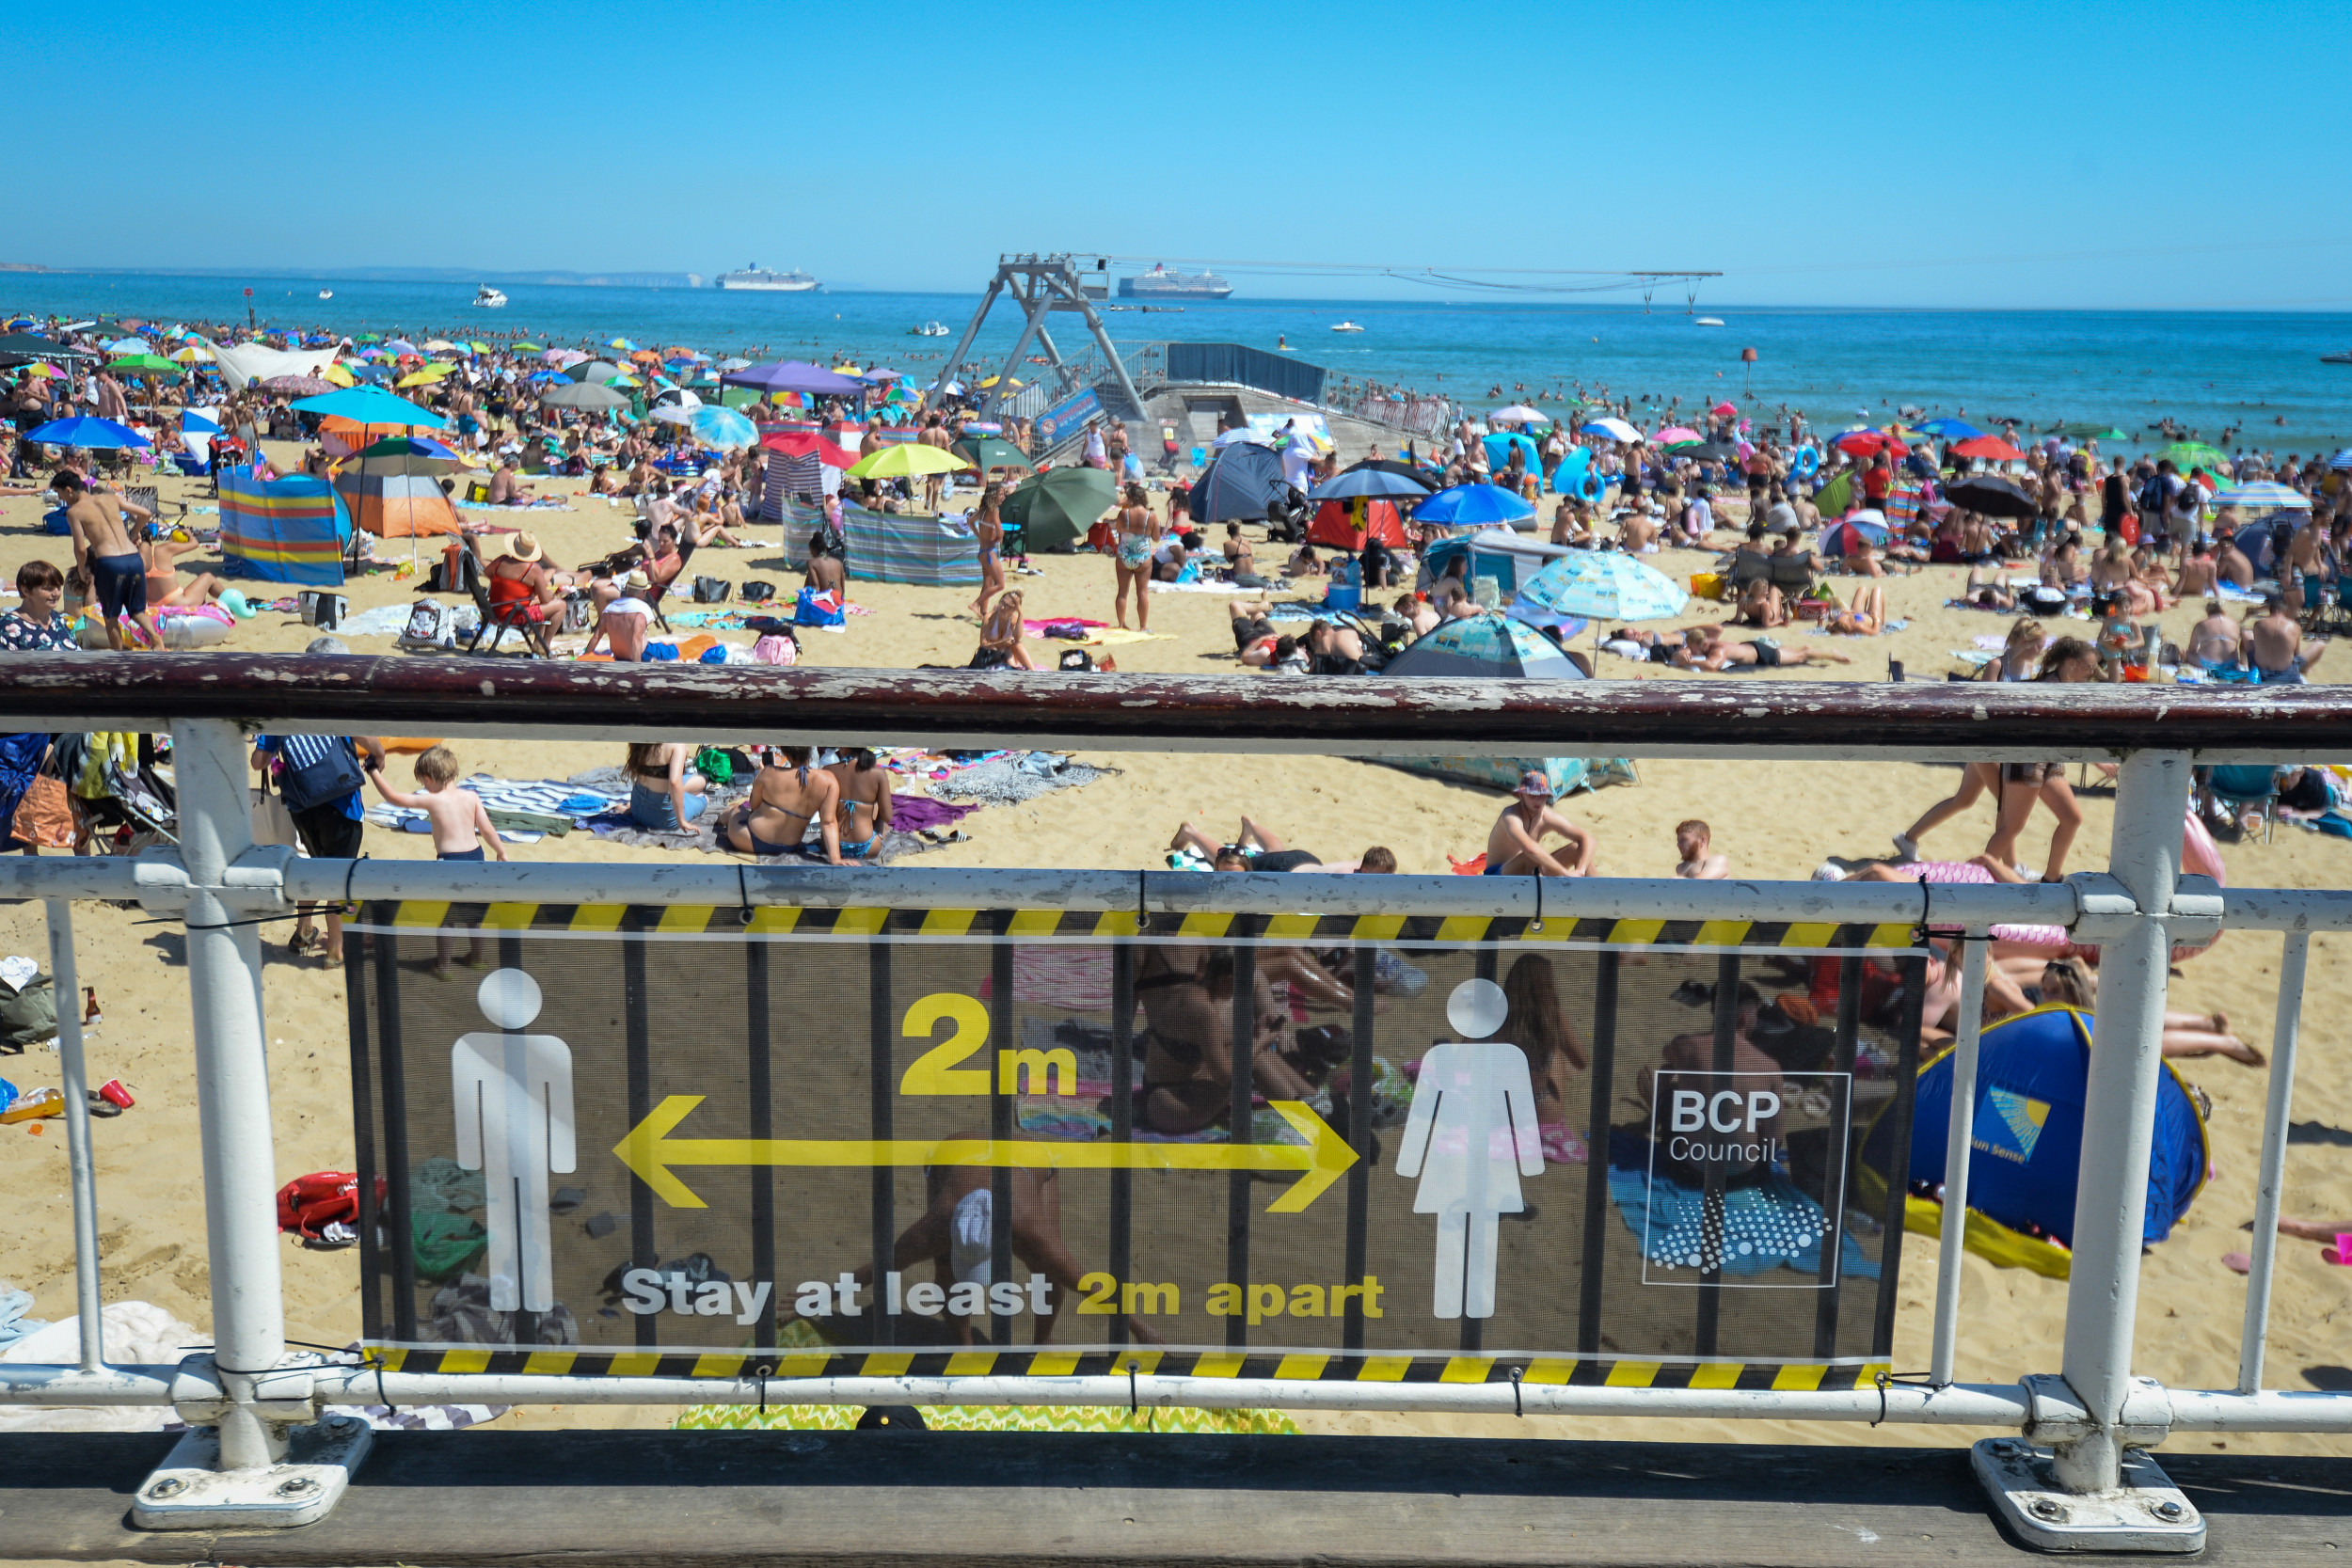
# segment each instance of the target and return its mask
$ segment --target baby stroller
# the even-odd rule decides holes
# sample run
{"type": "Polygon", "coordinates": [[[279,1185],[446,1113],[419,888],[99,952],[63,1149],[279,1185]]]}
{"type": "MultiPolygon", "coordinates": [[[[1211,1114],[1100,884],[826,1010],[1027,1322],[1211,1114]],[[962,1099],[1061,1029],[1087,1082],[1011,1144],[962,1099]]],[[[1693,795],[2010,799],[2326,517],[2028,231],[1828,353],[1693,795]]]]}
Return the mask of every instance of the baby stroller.
{"type": "Polygon", "coordinates": [[[157,773],[153,737],[146,736],[69,734],[57,736],[55,763],[60,776],[67,780],[75,805],[81,843],[89,852],[129,855],[158,844],[177,844],[176,792],[157,773]]]}

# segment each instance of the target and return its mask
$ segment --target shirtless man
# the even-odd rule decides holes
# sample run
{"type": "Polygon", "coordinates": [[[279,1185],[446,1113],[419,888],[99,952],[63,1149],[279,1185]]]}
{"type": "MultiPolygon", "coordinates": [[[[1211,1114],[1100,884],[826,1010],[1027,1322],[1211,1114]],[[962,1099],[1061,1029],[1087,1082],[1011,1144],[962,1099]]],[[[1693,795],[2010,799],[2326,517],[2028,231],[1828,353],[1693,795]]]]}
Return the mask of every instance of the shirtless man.
{"type": "MultiPolygon", "coordinates": [[[[915,438],[918,443],[947,452],[953,444],[941,416],[935,412],[927,416],[925,423],[915,438]]],[[[934,473],[923,476],[923,508],[926,513],[938,514],[943,501],[946,475],[934,473]]]]}
{"type": "Polygon", "coordinates": [[[2213,594],[2218,582],[2211,545],[2200,542],[2182,562],[2172,590],[2177,598],[2184,600],[2196,596],[2213,594]]]}
{"type": "Polygon", "coordinates": [[[2250,589],[2257,574],[2250,561],[2237,546],[2233,539],[2225,538],[2220,544],[2217,570],[2219,580],[2242,589],[2250,589]]]}
{"type": "Polygon", "coordinates": [[[594,633],[581,657],[587,657],[608,641],[614,661],[630,662],[643,661],[652,613],[650,605],[639,595],[650,592],[651,584],[644,570],[632,570],[621,584],[622,595],[605,603],[594,633]]]}
{"type": "Polygon", "coordinates": [[[2305,673],[2325,654],[2326,641],[2315,641],[2307,655],[2302,650],[2302,630],[2293,616],[2288,614],[2280,595],[2274,594],[2265,598],[2260,618],[2249,618],[2243,628],[2251,666],[2262,684],[2305,684],[2305,673]]]}
{"type": "Polygon", "coordinates": [[[508,505],[528,501],[531,498],[530,489],[521,483],[518,473],[518,458],[511,453],[502,462],[491,481],[488,505],[508,505]]]}
{"type": "Polygon", "coordinates": [[[1645,510],[1637,509],[1627,514],[1619,525],[1619,541],[1621,548],[1628,553],[1638,554],[1650,549],[1659,532],[1657,518],[1645,510]]]}
{"type": "MultiPolygon", "coordinates": [[[[163,642],[147,606],[147,562],[133,544],[123,520],[125,505],[115,494],[88,492],[80,474],[62,468],[54,476],[53,486],[67,510],[76,563],[91,580],[92,593],[102,609],[110,649],[120,652],[129,647],[119,624],[122,615],[129,614],[156,648],[163,642]]],[[[143,518],[151,515],[142,508],[128,509],[143,518]]]]}
{"type": "Polygon", "coordinates": [[[1546,774],[1538,768],[1523,771],[1514,804],[1504,810],[1489,832],[1485,875],[1590,876],[1593,872],[1597,854],[1597,837],[1555,810],[1552,790],[1546,774]],[[1565,861],[1544,849],[1541,841],[1549,833],[1565,839],[1565,861]]]}
{"type": "Polygon", "coordinates": [[[1750,665],[1767,668],[1805,665],[1815,662],[1852,663],[1851,657],[1830,649],[1785,649],[1767,638],[1740,642],[1723,639],[1719,627],[1696,626],[1684,631],[1684,646],[1675,651],[1672,662],[1679,668],[1718,672],[1733,665],[1750,665]]]}
{"type": "Polygon", "coordinates": [[[2191,664],[2209,672],[2239,669],[2242,663],[2240,632],[2237,623],[2225,613],[2219,600],[2208,599],[2204,605],[2205,616],[2191,631],[2185,652],[2191,664]]]}

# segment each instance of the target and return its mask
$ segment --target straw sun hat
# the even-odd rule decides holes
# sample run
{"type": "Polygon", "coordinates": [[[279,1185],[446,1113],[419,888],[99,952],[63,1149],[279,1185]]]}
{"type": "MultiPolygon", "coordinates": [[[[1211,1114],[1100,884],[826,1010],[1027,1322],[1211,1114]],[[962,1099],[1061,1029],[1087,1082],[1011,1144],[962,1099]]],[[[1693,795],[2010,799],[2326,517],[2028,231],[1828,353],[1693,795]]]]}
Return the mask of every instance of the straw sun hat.
{"type": "Polygon", "coordinates": [[[527,562],[537,562],[542,556],[542,547],[532,533],[518,531],[508,544],[507,552],[510,557],[527,562]]]}

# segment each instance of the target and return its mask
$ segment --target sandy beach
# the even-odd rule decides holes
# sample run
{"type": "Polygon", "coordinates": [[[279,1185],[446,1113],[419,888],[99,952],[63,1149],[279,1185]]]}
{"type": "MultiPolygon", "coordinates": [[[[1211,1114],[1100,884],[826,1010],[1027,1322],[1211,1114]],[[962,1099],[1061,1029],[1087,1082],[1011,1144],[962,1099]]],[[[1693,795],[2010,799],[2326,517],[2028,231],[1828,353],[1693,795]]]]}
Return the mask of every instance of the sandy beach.
{"type": "MultiPolygon", "coordinates": [[[[1156,868],[1179,822],[1230,838],[1244,812],[1331,862],[1385,844],[1406,872],[1439,872],[1480,852],[1502,797],[1345,759],[1080,752],[1115,775],[1017,807],[989,807],[963,821],[969,841],[932,850],[915,864],[1156,868]]],[[[93,1082],[119,1076],[138,1099],[135,1110],[95,1125],[106,1300],[148,1300],[202,1329],[210,1318],[183,941],[174,926],[131,909],[78,908],[80,981],[97,990],[105,1017],[88,1045],[93,1082]]],[[[1903,765],[1637,762],[1641,782],[1572,798],[1562,809],[1598,833],[1601,875],[1664,876],[1675,865],[1674,823],[1703,816],[1738,876],[1804,878],[1827,856],[1886,855],[1891,835],[1951,787],[1953,770],[1903,765]]],[[[2211,1097],[2215,1176],[2185,1223],[2146,1259],[2135,1370],[2177,1386],[2226,1386],[2233,1377],[2245,1282],[2220,1258],[2245,1247],[2268,1072],[2215,1057],[2179,1064],[2211,1097]]],[[[279,1179],[353,1163],[342,975],[287,957],[279,936],[267,945],[266,990],[279,1179]]],[[[0,1278],[33,1292],[36,1318],[72,1315],[72,1236],[61,1126],[0,1128],[0,1179],[15,1202],[0,1278]]],[[[1916,679],[1940,680],[1976,636],[2006,631],[2005,617],[1944,608],[1964,574],[1937,566],[1887,581],[1890,607],[1905,629],[1861,641],[1784,630],[1790,644],[1838,648],[1854,665],[1784,671],[1788,679],[1883,679],[1894,657],[1916,679]]],[[[808,664],[871,667],[964,663],[975,646],[969,591],[852,583],[853,598],[875,612],[803,639],[808,664]]],[[[1995,1380],[2058,1366],[2065,1286],[1970,1258],[1961,1348],[1963,1379],[1995,1380]]],[[[2352,1272],[2323,1263],[2315,1243],[2282,1243],[2268,1355],[2274,1387],[2339,1386],[2346,1356],[2331,1320],[2352,1301],[2352,1272]]],[[[2239,1037],[2269,1048],[2280,940],[2238,932],[2180,969],[2172,1006],[2225,1012],[2239,1037]]],[[[2333,1081],[2352,1046],[2324,1022],[2352,1006],[2343,939],[2314,940],[2296,1120],[2352,1128],[2352,1088],[2333,1081]]],[[[1298,1418],[1306,1429],[1839,1441],[1851,1431],[1790,1423],[1599,1423],[1342,1416],[1298,1418]]],[[[1110,648],[1121,671],[1230,673],[1235,666],[1223,594],[1161,593],[1151,602],[1153,639],[1110,648]]],[[[341,1346],[359,1335],[356,1254],[304,1252],[288,1241],[283,1251],[290,1338],[341,1346]]],[[[2273,841],[2224,846],[2232,884],[2342,887],[2352,847],[2283,824],[2273,841]]],[[[1030,616],[1111,617],[1112,568],[1107,558],[1038,556],[1042,577],[1017,578],[1030,616]]],[[[628,541],[628,512],[580,497],[575,510],[496,516],[532,531],[557,562],[583,562],[628,541]]],[[[468,742],[457,748],[464,768],[516,779],[555,778],[620,762],[619,747],[468,742]]],[[[2292,1149],[2285,1209],[2297,1216],[2352,1218],[2352,1175],[2334,1142],[2292,1149]]],[[[1904,1372],[1926,1364],[1935,1243],[1907,1239],[1895,1363],[1904,1372]]],[[[68,541],[41,533],[39,497],[0,498],[0,578],[33,557],[68,564],[68,541]]],[[[695,572],[799,584],[796,548],[706,549],[695,572]]],[[[677,852],[620,847],[578,834],[515,847],[516,858],[667,860],[677,852]]],[[[236,629],[229,648],[294,652],[315,634],[291,615],[266,613],[236,629]]],[[[2084,825],[2069,870],[2104,867],[2114,797],[2086,792],[2084,825]]],[[[40,905],[0,906],[0,954],[46,955],[40,905]]],[[[1938,831],[1929,850],[1959,860],[1980,849],[1993,815],[1984,805],[1938,831]]],[[[357,578],[345,588],[354,611],[414,600],[413,578],[357,578]]],[[[2352,1453],[2344,1438],[2230,1437],[2230,1449],[2352,1453]]],[[[669,1413],[531,1410],[501,1420],[660,1423],[669,1413]]],[[[27,1088],[55,1081],[55,1056],[38,1049],[0,1062],[0,1074],[27,1088]]],[[[367,852],[377,857],[429,856],[429,838],[370,829],[367,852]]],[[[1601,655],[1602,678],[1754,679],[1683,674],[1601,655]]],[[[1947,1445],[1962,1432],[1882,1427],[1876,1440],[1947,1445]]],[[[202,499],[200,482],[165,480],[165,517],[202,499]]],[[[1711,556],[1672,551],[1653,559],[1677,578],[1709,567],[1711,556]]],[[[2182,642],[2201,610],[2190,605],[2162,617],[2167,640],[2182,642]]],[[[2038,864],[2050,820],[2040,814],[2024,845],[2038,864]]],[[[1727,607],[1695,605],[1672,626],[1721,619],[1727,607]]],[[[358,652],[389,652],[389,635],[347,637],[358,652]]],[[[539,479],[542,493],[577,492],[578,482],[539,479]]],[[[408,541],[379,541],[379,554],[405,559],[408,541]]],[[[754,537],[783,541],[776,525],[754,523],[754,537]]],[[[2175,1444],[2225,1445],[2201,1433],[2175,1444]]]]}

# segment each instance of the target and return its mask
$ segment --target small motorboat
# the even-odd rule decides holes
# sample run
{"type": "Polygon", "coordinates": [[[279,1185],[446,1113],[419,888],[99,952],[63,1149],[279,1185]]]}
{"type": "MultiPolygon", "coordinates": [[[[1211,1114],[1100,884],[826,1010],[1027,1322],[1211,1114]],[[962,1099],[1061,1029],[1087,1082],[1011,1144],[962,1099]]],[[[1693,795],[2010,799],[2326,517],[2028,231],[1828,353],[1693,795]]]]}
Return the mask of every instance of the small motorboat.
{"type": "Polygon", "coordinates": [[[333,296],[333,291],[324,289],[318,292],[317,297],[321,300],[330,300],[333,296]]]}
{"type": "Polygon", "coordinates": [[[2320,362],[2326,364],[2336,364],[2352,365],[2352,351],[2339,353],[2321,356],[2320,362]]]}
{"type": "Polygon", "coordinates": [[[1366,329],[1362,326],[1350,321],[1343,321],[1333,325],[1330,330],[1336,333],[1360,333],[1366,329]]]}
{"type": "Polygon", "coordinates": [[[481,308],[504,308],[509,304],[508,297],[503,293],[490,286],[479,286],[473,304],[481,308]]]}
{"type": "Polygon", "coordinates": [[[950,336],[948,327],[935,319],[909,328],[908,335],[929,338],[950,336]]]}
{"type": "Polygon", "coordinates": [[[1704,326],[1722,326],[1725,325],[1724,321],[1718,318],[1707,317],[1703,318],[1695,318],[1693,325],[1704,326]]]}

